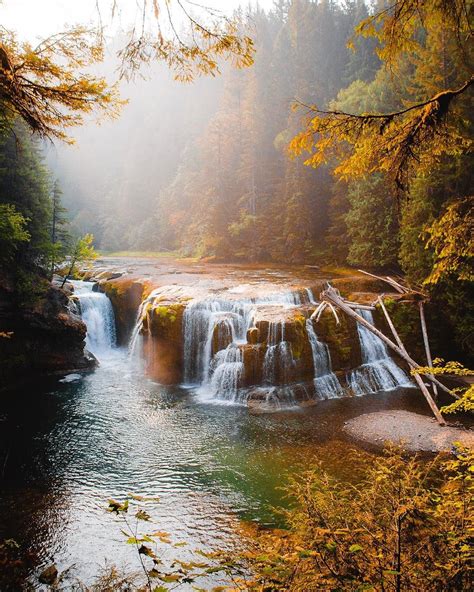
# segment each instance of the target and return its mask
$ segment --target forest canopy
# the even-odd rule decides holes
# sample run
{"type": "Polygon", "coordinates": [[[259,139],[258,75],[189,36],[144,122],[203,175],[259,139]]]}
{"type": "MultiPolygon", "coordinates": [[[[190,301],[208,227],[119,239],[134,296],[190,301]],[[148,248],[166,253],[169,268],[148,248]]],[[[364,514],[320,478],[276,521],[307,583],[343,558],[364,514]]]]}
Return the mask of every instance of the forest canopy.
{"type": "Polygon", "coordinates": [[[424,286],[439,303],[464,352],[472,342],[472,302],[469,269],[472,264],[472,123],[472,1],[400,0],[393,2],[277,0],[270,11],[252,7],[218,21],[218,12],[201,12],[198,19],[179,1],[168,15],[165,2],[141,4],[143,27],[120,33],[113,40],[81,30],[53,38],[52,45],[33,49],[3,32],[3,105],[7,119],[17,115],[44,136],[77,139],[78,148],[56,147],[46,158],[60,184],[74,235],[94,234],[96,246],[105,251],[124,250],[178,251],[184,255],[234,261],[286,261],[296,264],[342,264],[402,272],[413,285],[424,286]],[[91,110],[114,115],[122,106],[120,119],[98,127],[86,120],[91,110]],[[106,84],[126,68],[131,76],[139,67],[145,77],[119,83],[123,106],[116,87],[106,84]],[[170,26],[181,12],[197,37],[170,26]],[[95,61],[97,76],[82,67],[95,61]],[[180,85],[174,78],[194,80],[192,85],[180,85]],[[163,45],[150,45],[152,32],[163,45]],[[209,37],[206,27],[220,27],[209,37]],[[195,79],[197,74],[223,74],[195,79]],[[86,125],[74,132],[73,127],[83,121],[86,125]]]}

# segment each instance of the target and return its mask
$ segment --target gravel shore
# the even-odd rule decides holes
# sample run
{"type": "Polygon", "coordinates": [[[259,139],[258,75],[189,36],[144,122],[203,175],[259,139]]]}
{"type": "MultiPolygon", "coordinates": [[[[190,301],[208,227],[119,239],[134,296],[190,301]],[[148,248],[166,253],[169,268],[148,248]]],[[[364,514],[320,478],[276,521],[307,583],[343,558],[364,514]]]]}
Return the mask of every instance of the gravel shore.
{"type": "Polygon", "coordinates": [[[362,442],[381,447],[388,441],[401,444],[404,449],[415,452],[438,452],[451,450],[455,441],[470,447],[474,446],[474,430],[451,426],[440,426],[434,418],[402,410],[393,410],[365,414],[350,420],[344,424],[344,431],[349,435],[362,442]]]}

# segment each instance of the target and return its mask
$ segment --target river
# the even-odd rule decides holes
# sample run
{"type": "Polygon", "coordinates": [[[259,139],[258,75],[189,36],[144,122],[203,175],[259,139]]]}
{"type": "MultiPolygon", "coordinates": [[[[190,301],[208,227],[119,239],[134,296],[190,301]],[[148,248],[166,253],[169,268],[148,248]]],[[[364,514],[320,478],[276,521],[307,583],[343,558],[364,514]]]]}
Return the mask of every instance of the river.
{"type": "MultiPolygon", "coordinates": [[[[187,388],[162,386],[146,378],[129,356],[128,349],[110,348],[96,350],[101,366],[94,372],[84,376],[56,377],[34,382],[3,395],[0,404],[0,538],[12,538],[31,551],[35,558],[29,576],[33,586],[39,588],[34,573],[53,562],[62,570],[73,566],[72,573],[89,583],[106,561],[137,568],[136,551],[124,543],[121,519],[106,511],[109,498],[122,499],[129,493],[159,497],[160,501],[147,505],[157,529],[170,532],[173,542],[188,542],[189,548],[206,549],[226,544],[235,539],[238,521],[249,520],[271,525],[279,521],[272,508],[286,504],[281,489],[290,474],[312,466],[319,459],[331,473],[351,479],[353,470],[345,460],[348,447],[355,445],[346,439],[341,429],[345,420],[368,411],[397,408],[410,409],[426,414],[430,411],[413,389],[401,389],[353,398],[330,399],[312,407],[255,414],[243,406],[212,404],[187,388]]],[[[185,557],[187,549],[175,548],[163,552],[185,557]]]]}

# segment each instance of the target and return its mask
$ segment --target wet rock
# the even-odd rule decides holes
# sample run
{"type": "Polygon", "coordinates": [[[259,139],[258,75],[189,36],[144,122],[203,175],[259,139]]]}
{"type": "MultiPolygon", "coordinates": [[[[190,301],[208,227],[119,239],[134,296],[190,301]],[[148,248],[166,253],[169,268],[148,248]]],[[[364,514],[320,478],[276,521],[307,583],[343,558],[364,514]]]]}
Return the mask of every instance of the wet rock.
{"type": "Polygon", "coordinates": [[[117,279],[123,276],[123,273],[121,272],[111,272],[106,279],[111,280],[117,279]]]}
{"type": "Polygon", "coordinates": [[[117,340],[118,345],[125,345],[129,342],[136,320],[138,310],[147,289],[147,284],[143,281],[120,277],[116,279],[101,280],[99,283],[99,290],[108,296],[113,306],[116,324],[117,340]]]}
{"type": "Polygon", "coordinates": [[[212,344],[212,350],[214,355],[218,351],[226,348],[232,341],[232,315],[230,314],[223,313],[222,318],[219,319],[216,324],[213,331],[212,344]]]}
{"type": "Polygon", "coordinates": [[[176,384],[182,382],[183,378],[183,317],[186,303],[163,300],[149,309],[144,320],[144,342],[145,358],[147,362],[147,373],[153,378],[162,384],[176,384]]]}
{"type": "Polygon", "coordinates": [[[265,348],[260,344],[243,344],[238,347],[242,352],[244,369],[242,381],[244,387],[261,384],[263,377],[263,364],[265,352],[265,348]]]}
{"type": "Polygon", "coordinates": [[[345,314],[339,314],[339,325],[332,312],[326,309],[321,316],[318,322],[314,324],[315,330],[319,340],[327,344],[330,353],[333,371],[341,370],[346,371],[358,367],[362,362],[360,344],[356,322],[345,314]]]}
{"type": "Polygon", "coordinates": [[[294,407],[308,407],[316,405],[319,400],[315,393],[314,385],[312,381],[296,383],[280,388],[270,386],[264,387],[256,387],[248,392],[247,401],[247,405],[252,413],[265,413],[277,411],[283,408],[294,407]]]}
{"type": "Polygon", "coordinates": [[[258,343],[259,341],[259,331],[257,328],[253,327],[247,330],[247,340],[249,344],[254,345],[258,343]]]}
{"type": "Polygon", "coordinates": [[[58,577],[58,569],[53,563],[41,572],[38,578],[40,583],[47,585],[53,585],[56,581],[58,577]]]}
{"type": "Polygon", "coordinates": [[[68,293],[46,282],[44,292],[31,303],[18,307],[13,287],[4,284],[0,285],[0,329],[9,334],[9,338],[0,339],[0,385],[5,386],[12,382],[39,374],[56,373],[66,374],[79,370],[87,370],[95,367],[97,361],[84,352],[84,342],[86,334],[86,326],[78,316],[70,311],[68,293]]]}
{"type": "Polygon", "coordinates": [[[258,342],[268,347],[270,339],[275,343],[285,341],[289,346],[289,354],[292,359],[292,364],[285,368],[277,367],[277,383],[284,384],[308,379],[314,376],[314,371],[312,353],[305,326],[307,313],[305,314],[306,308],[297,307],[293,308],[283,308],[279,306],[264,306],[258,308],[255,318],[255,326],[257,330],[258,342]]]}

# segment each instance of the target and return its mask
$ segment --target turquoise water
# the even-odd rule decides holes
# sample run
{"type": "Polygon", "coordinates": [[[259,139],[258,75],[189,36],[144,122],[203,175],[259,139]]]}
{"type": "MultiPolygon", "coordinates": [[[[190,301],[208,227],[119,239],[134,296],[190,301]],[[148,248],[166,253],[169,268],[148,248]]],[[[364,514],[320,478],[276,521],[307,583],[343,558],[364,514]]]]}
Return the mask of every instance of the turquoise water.
{"type": "MultiPolygon", "coordinates": [[[[91,580],[105,561],[137,567],[135,551],[123,543],[120,520],[106,511],[108,498],[123,499],[127,493],[161,497],[147,506],[158,528],[171,533],[174,542],[188,541],[190,549],[222,546],[235,540],[238,521],[243,519],[271,525],[279,521],[271,507],[285,505],[281,488],[290,473],[311,467],[319,460],[332,472],[351,479],[352,467],[345,464],[345,453],[352,444],[344,439],[340,428],[346,419],[368,411],[389,408],[408,408],[427,413],[424,403],[415,390],[397,391],[357,398],[326,401],[312,408],[266,414],[252,415],[246,407],[203,404],[188,390],[164,387],[150,381],[131,366],[124,351],[114,350],[95,372],[70,382],[61,382],[56,378],[3,394],[0,404],[0,538],[13,538],[33,552],[36,558],[30,573],[54,561],[61,570],[74,565],[73,572],[86,582],[91,580]]],[[[187,553],[187,549],[173,549],[174,556],[187,553]]]]}

